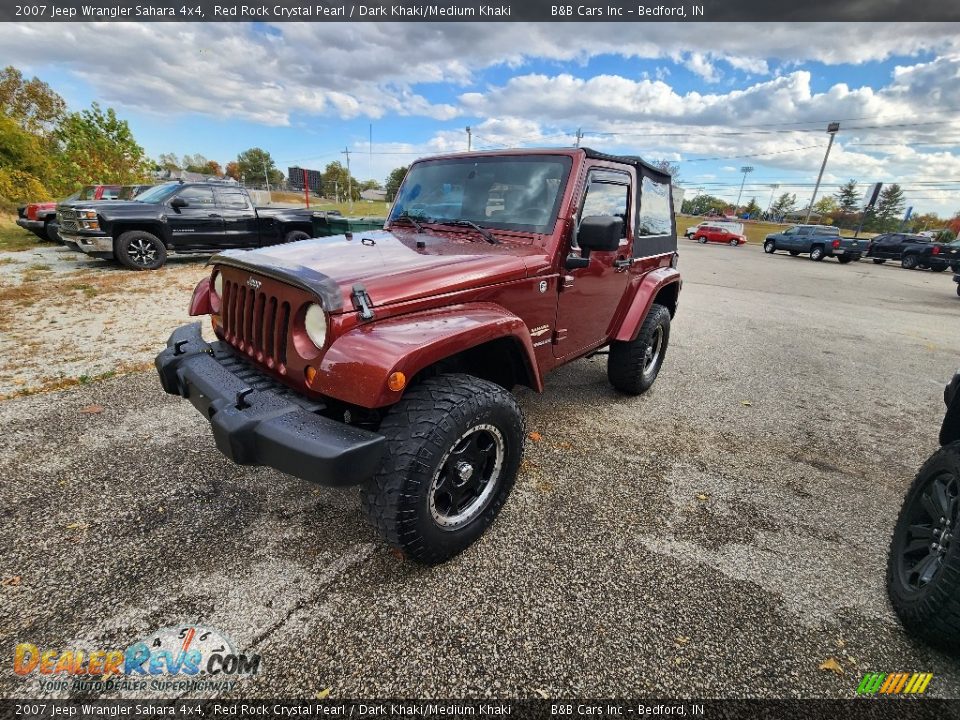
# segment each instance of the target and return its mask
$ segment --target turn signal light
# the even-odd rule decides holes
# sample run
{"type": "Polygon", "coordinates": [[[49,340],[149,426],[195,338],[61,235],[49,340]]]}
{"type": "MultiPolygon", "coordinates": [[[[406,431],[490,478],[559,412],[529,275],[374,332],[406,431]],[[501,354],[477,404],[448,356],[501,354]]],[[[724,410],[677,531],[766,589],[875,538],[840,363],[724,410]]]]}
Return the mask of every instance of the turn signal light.
{"type": "Polygon", "coordinates": [[[404,373],[398,371],[390,374],[387,384],[389,389],[396,392],[400,391],[406,386],[406,378],[404,373]]]}
{"type": "Polygon", "coordinates": [[[221,318],[219,314],[211,314],[210,319],[211,317],[211,325],[214,330],[220,329],[221,325],[221,318]]]}
{"type": "Polygon", "coordinates": [[[312,366],[308,365],[305,369],[305,375],[307,384],[312,386],[315,382],[318,376],[318,372],[316,368],[312,366]]]}

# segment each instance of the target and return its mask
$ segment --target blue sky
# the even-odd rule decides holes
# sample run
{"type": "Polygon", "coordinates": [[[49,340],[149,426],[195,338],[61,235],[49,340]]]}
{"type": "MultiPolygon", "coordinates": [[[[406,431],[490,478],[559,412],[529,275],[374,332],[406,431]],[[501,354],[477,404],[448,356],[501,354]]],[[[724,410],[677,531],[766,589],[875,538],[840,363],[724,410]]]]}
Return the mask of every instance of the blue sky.
{"type": "Polygon", "coordinates": [[[102,29],[86,25],[48,25],[40,32],[25,24],[0,26],[0,60],[47,80],[76,109],[96,100],[116,107],[150,155],[198,153],[224,163],[252,145],[268,149],[281,169],[294,164],[321,169],[349,146],[355,176],[382,180],[391,169],[421,155],[466,149],[466,125],[474,128],[474,148],[571,144],[578,127],[587,134],[583,144],[678,161],[685,186],[735,199],[744,163],[754,167],[744,194],[766,204],[772,183],[797,193],[801,203],[808,197],[827,143],[826,122],[842,121],[824,181],[828,193],[842,180],[901,182],[916,210],[960,211],[960,93],[960,32],[948,25],[697,26],[461,24],[421,25],[332,25],[320,24],[112,25],[110,43],[102,43],[102,29]],[[368,136],[372,123],[374,155],[369,154],[368,136]]]}

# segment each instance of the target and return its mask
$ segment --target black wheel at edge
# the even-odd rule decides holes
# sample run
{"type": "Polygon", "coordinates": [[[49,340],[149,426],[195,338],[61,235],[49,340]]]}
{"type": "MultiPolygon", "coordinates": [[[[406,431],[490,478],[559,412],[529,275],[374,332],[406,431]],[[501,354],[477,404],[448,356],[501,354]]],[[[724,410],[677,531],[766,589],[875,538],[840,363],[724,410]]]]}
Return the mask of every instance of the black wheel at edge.
{"type": "Polygon", "coordinates": [[[608,359],[608,380],[618,390],[629,395],[638,395],[647,391],[654,383],[663,364],[669,343],[671,317],[668,309],[664,305],[652,304],[635,341],[615,341],[611,343],[608,359]]]}

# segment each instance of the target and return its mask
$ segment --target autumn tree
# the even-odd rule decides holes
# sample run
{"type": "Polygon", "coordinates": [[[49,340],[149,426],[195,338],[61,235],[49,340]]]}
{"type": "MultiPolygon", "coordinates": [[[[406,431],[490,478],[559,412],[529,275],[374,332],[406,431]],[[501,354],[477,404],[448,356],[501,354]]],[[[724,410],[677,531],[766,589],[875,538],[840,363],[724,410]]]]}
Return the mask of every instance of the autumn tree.
{"type": "Polygon", "coordinates": [[[143,180],[147,176],[148,164],[143,148],[137,144],[127,122],[119,119],[112,108],[103,109],[94,102],[90,109],[68,114],[59,125],[55,133],[65,185],[74,187],[90,182],[130,184],[143,180]]]}
{"type": "Polygon", "coordinates": [[[232,162],[228,162],[224,170],[224,176],[232,178],[240,182],[241,178],[239,163],[235,161],[230,161],[232,162]]]}
{"type": "Polygon", "coordinates": [[[29,80],[25,80],[22,72],[12,66],[8,66],[0,71],[0,113],[12,119],[27,132],[47,137],[66,114],[66,104],[62,97],[51,89],[49,85],[35,77],[29,80]]]}

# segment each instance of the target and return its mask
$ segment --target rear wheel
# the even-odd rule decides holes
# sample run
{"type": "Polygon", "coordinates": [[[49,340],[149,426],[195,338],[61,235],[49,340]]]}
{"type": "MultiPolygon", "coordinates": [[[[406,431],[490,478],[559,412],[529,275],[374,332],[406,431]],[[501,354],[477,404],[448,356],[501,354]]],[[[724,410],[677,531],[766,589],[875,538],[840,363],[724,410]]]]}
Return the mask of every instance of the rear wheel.
{"type": "Polygon", "coordinates": [[[297,241],[307,239],[311,237],[310,234],[302,230],[292,230],[284,235],[284,243],[296,242],[297,241]]]}
{"type": "Polygon", "coordinates": [[[608,360],[608,379],[617,390],[632,395],[638,395],[647,391],[654,383],[662,366],[669,343],[670,327],[670,313],[666,307],[655,303],[651,307],[635,340],[625,342],[617,341],[611,342],[608,360]]]}
{"type": "Polygon", "coordinates": [[[767,240],[764,244],[764,252],[769,254],[773,254],[776,250],[776,246],[774,240],[767,240]]]}
{"type": "Polygon", "coordinates": [[[955,538],[960,525],[960,441],[941,447],[923,466],[909,489],[896,524],[890,548],[887,572],[887,586],[892,605],[907,630],[933,645],[956,651],[960,638],[960,538],[955,538]]]}
{"type": "Polygon", "coordinates": [[[914,255],[907,255],[902,258],[901,264],[904,269],[912,270],[917,268],[919,264],[918,258],[914,255]]]}
{"type": "Polygon", "coordinates": [[[130,269],[137,270],[154,270],[159,268],[165,263],[167,256],[166,248],[160,239],[154,235],[144,231],[135,230],[122,233],[115,243],[115,257],[121,264],[130,269]]]}
{"type": "Polygon", "coordinates": [[[423,564],[438,564],[462,551],[479,538],[500,511],[515,482],[523,452],[524,436],[523,418],[515,399],[507,390],[491,382],[463,374],[437,375],[409,388],[402,400],[388,411],[378,431],[388,438],[382,466],[363,491],[362,503],[369,522],[386,541],[410,559],[423,564]]]}
{"type": "Polygon", "coordinates": [[[825,256],[825,251],[823,246],[817,245],[812,248],[810,252],[810,260],[818,262],[823,260],[825,256]]]}

